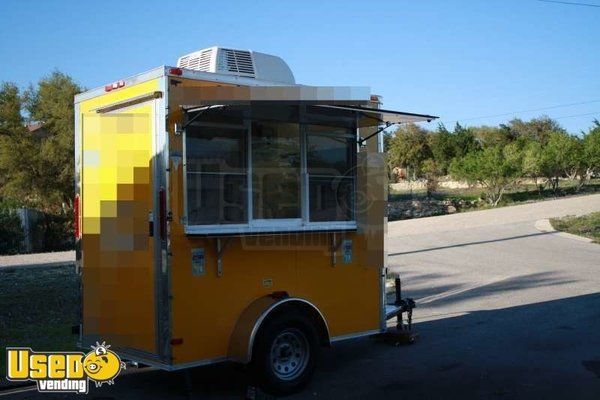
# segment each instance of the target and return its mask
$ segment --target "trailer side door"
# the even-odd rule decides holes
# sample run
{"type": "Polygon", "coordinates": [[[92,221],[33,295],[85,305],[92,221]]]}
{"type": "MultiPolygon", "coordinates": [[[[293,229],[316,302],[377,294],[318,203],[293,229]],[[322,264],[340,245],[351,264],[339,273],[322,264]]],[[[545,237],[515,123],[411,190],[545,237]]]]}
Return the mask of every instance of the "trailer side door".
{"type": "Polygon", "coordinates": [[[97,341],[105,341],[117,349],[144,357],[153,357],[157,354],[156,285],[155,277],[157,268],[155,249],[158,245],[155,223],[156,196],[154,177],[155,160],[156,100],[150,99],[141,103],[111,110],[102,111],[89,105],[82,107],[81,130],[82,166],[81,170],[82,236],[83,344],[88,345],[97,341]]]}

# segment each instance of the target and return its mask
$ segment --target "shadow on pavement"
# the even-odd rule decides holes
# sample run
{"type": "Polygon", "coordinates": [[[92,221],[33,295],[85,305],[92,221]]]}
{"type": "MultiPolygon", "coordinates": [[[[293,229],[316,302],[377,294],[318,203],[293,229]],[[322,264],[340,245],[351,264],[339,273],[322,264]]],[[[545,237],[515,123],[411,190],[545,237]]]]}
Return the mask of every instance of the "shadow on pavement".
{"type": "MultiPolygon", "coordinates": [[[[396,347],[368,338],[339,343],[331,349],[323,349],[320,365],[310,386],[304,392],[289,398],[296,399],[334,399],[343,398],[364,399],[534,399],[600,399],[600,293],[587,295],[501,309],[474,312],[464,315],[415,324],[415,329],[421,333],[420,341],[413,346],[396,347]]],[[[185,377],[181,371],[169,373],[155,370],[119,377],[113,387],[91,388],[90,398],[99,399],[238,399],[243,398],[249,381],[245,372],[229,364],[191,369],[190,374],[192,386],[190,393],[186,391],[185,377]]],[[[53,399],[78,396],[59,396],[30,392],[13,398],[53,399]]],[[[524,285],[520,280],[509,285],[524,285]]]]}
{"type": "Polygon", "coordinates": [[[296,398],[310,398],[314,392],[321,398],[458,399],[600,399],[600,293],[588,295],[495,310],[473,312],[469,314],[416,324],[415,329],[421,333],[421,339],[416,345],[396,348],[366,340],[344,343],[325,353],[321,369],[309,390],[296,398]]]}
{"type": "MultiPolygon", "coordinates": [[[[430,273],[420,275],[415,271],[408,270],[400,275],[404,281],[410,282],[410,286],[402,289],[403,296],[414,298],[417,302],[431,304],[442,302],[446,304],[459,302],[480,297],[538,287],[553,287],[577,282],[577,280],[566,278],[557,272],[543,272],[520,275],[478,285],[470,285],[466,283],[450,283],[436,284],[436,280],[446,280],[449,275],[430,273]]],[[[388,301],[392,301],[395,297],[394,290],[391,286],[387,290],[388,301]]]]}
{"type": "Polygon", "coordinates": [[[403,255],[421,253],[447,249],[460,247],[464,247],[489,243],[499,242],[522,239],[525,238],[553,234],[556,232],[537,232],[539,233],[528,234],[508,237],[502,238],[479,241],[461,243],[443,246],[414,250],[402,252],[389,253],[387,257],[391,257],[403,255]]]}

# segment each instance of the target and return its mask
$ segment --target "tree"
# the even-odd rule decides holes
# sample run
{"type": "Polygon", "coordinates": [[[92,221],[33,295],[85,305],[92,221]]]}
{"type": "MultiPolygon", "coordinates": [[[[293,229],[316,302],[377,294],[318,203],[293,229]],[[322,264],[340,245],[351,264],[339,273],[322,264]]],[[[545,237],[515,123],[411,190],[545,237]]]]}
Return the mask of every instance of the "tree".
{"type": "Polygon", "coordinates": [[[538,179],[542,176],[541,161],[542,146],[539,142],[532,140],[528,141],[523,150],[523,154],[522,165],[524,175],[534,179],[535,184],[541,193],[543,186],[538,184],[538,179]]]}
{"type": "Polygon", "coordinates": [[[40,162],[39,154],[40,150],[38,144],[30,136],[23,133],[17,134],[14,133],[10,136],[0,138],[0,169],[3,173],[4,181],[0,191],[2,197],[16,201],[21,205],[26,205],[32,207],[37,207],[41,202],[41,194],[38,188],[38,183],[43,177],[45,172],[40,162]]]}
{"type": "Polygon", "coordinates": [[[600,174],[600,121],[594,119],[594,125],[585,136],[583,139],[584,157],[587,166],[586,177],[587,178],[594,174],[600,174]]]}
{"type": "Polygon", "coordinates": [[[506,145],[512,142],[515,138],[508,129],[501,127],[484,126],[476,127],[471,129],[478,142],[482,147],[492,147],[497,146],[501,147],[506,145]]]}
{"type": "Polygon", "coordinates": [[[23,119],[21,112],[22,104],[19,89],[12,83],[5,82],[0,87],[0,136],[10,136],[14,134],[18,134],[24,132],[23,119]]]}
{"type": "Polygon", "coordinates": [[[42,140],[39,150],[38,165],[44,172],[36,176],[36,186],[39,193],[42,207],[57,213],[57,205],[64,212],[71,209],[74,192],[74,159],[73,155],[74,141],[74,109],[73,104],[74,96],[83,90],[70,77],[62,73],[55,71],[47,77],[40,80],[37,87],[28,89],[25,94],[25,106],[32,120],[44,122],[44,128],[49,134],[47,138],[42,140]]]}
{"type": "Polygon", "coordinates": [[[461,158],[472,152],[476,151],[480,149],[480,145],[477,140],[471,128],[462,127],[458,122],[455,126],[453,133],[455,150],[454,151],[455,157],[461,158]]]}
{"type": "Polygon", "coordinates": [[[414,179],[421,174],[422,162],[431,156],[431,150],[428,143],[428,131],[412,123],[400,126],[396,131],[394,135],[389,142],[388,162],[391,168],[398,167],[403,167],[408,169],[414,179]]]}
{"type": "Polygon", "coordinates": [[[542,175],[546,177],[555,193],[558,189],[559,181],[560,177],[568,175],[575,175],[576,171],[580,170],[582,161],[582,148],[577,138],[561,131],[556,131],[549,134],[546,145],[542,147],[540,155],[540,168],[542,175]]]}
{"type": "Polygon", "coordinates": [[[72,202],[74,191],[74,110],[73,105],[74,95],[81,91],[80,87],[69,77],[59,72],[55,72],[41,80],[36,87],[30,87],[22,97],[14,84],[3,84],[0,94],[0,196],[16,205],[35,208],[44,212],[44,217],[41,228],[47,250],[54,250],[66,247],[71,236],[72,202]],[[31,135],[25,127],[21,111],[27,111],[30,122],[43,122],[44,135],[31,135]]]}
{"type": "Polygon", "coordinates": [[[546,116],[542,116],[537,118],[534,118],[528,121],[524,121],[517,118],[510,121],[506,124],[500,125],[509,131],[513,137],[524,137],[539,142],[543,147],[547,144],[552,132],[566,133],[566,131],[562,128],[558,122],[546,116]]]}
{"type": "MultiPolygon", "coordinates": [[[[456,147],[455,138],[453,134],[447,130],[443,124],[440,124],[435,132],[432,132],[429,136],[429,145],[435,166],[434,170],[440,175],[446,175],[449,167],[449,166],[456,153],[456,147]]],[[[430,167],[427,173],[432,172],[430,167]]]]}
{"type": "Polygon", "coordinates": [[[23,137],[26,131],[21,113],[22,103],[19,89],[13,83],[3,83],[0,88],[0,197],[6,197],[6,187],[10,182],[14,169],[12,160],[19,157],[18,153],[20,149],[14,145],[16,141],[23,137]]]}
{"type": "Polygon", "coordinates": [[[465,180],[471,183],[478,183],[484,187],[486,192],[486,199],[494,208],[498,204],[506,190],[514,184],[521,175],[521,165],[519,161],[519,152],[514,148],[508,147],[495,146],[485,148],[481,150],[469,153],[463,159],[457,158],[452,162],[450,169],[451,175],[456,179],[465,180]]]}
{"type": "Polygon", "coordinates": [[[441,170],[439,166],[433,158],[429,158],[423,162],[422,167],[422,172],[426,180],[426,185],[427,197],[431,198],[433,194],[438,188],[439,182],[439,178],[442,174],[441,170]]]}

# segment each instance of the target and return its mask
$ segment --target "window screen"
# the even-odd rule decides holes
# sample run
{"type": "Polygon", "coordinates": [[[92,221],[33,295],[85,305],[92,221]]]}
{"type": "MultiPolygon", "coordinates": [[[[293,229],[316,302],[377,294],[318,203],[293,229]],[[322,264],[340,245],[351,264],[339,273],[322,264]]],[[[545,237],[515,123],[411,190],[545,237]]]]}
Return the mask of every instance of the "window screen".
{"type": "Polygon", "coordinates": [[[312,114],[305,114],[296,106],[273,106],[261,105],[260,107],[236,106],[208,115],[185,129],[185,153],[187,225],[199,232],[220,232],[238,229],[277,230],[309,229],[327,229],[329,222],[354,222],[355,192],[356,140],[354,126],[332,115],[327,118],[314,119],[312,114]]]}
{"type": "Polygon", "coordinates": [[[356,145],[355,139],[350,130],[323,126],[309,125],[307,136],[307,164],[309,187],[309,220],[313,222],[334,221],[350,221],[354,219],[354,198],[356,145]]]}
{"type": "Polygon", "coordinates": [[[301,199],[300,170],[301,166],[300,133],[298,124],[271,122],[262,122],[252,124],[252,163],[253,219],[278,219],[301,218],[301,199]]]}
{"type": "Polygon", "coordinates": [[[192,225],[247,223],[247,204],[246,131],[242,128],[199,126],[187,127],[186,137],[187,203],[188,223],[192,225]]]}

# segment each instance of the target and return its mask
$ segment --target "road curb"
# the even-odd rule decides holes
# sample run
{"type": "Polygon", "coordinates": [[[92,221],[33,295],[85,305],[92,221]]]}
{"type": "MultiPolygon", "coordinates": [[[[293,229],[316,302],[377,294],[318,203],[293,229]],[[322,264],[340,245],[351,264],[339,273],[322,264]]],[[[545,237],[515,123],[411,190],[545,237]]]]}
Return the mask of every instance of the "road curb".
{"type": "Polygon", "coordinates": [[[0,265],[0,272],[11,272],[15,270],[27,269],[48,268],[54,268],[71,266],[75,266],[75,261],[59,261],[55,262],[44,263],[34,264],[9,265],[0,265]]]}
{"type": "Polygon", "coordinates": [[[542,219],[535,222],[535,228],[542,232],[553,233],[559,236],[570,239],[588,243],[592,243],[593,241],[592,239],[572,234],[556,230],[551,224],[549,219],[542,219]]]}

